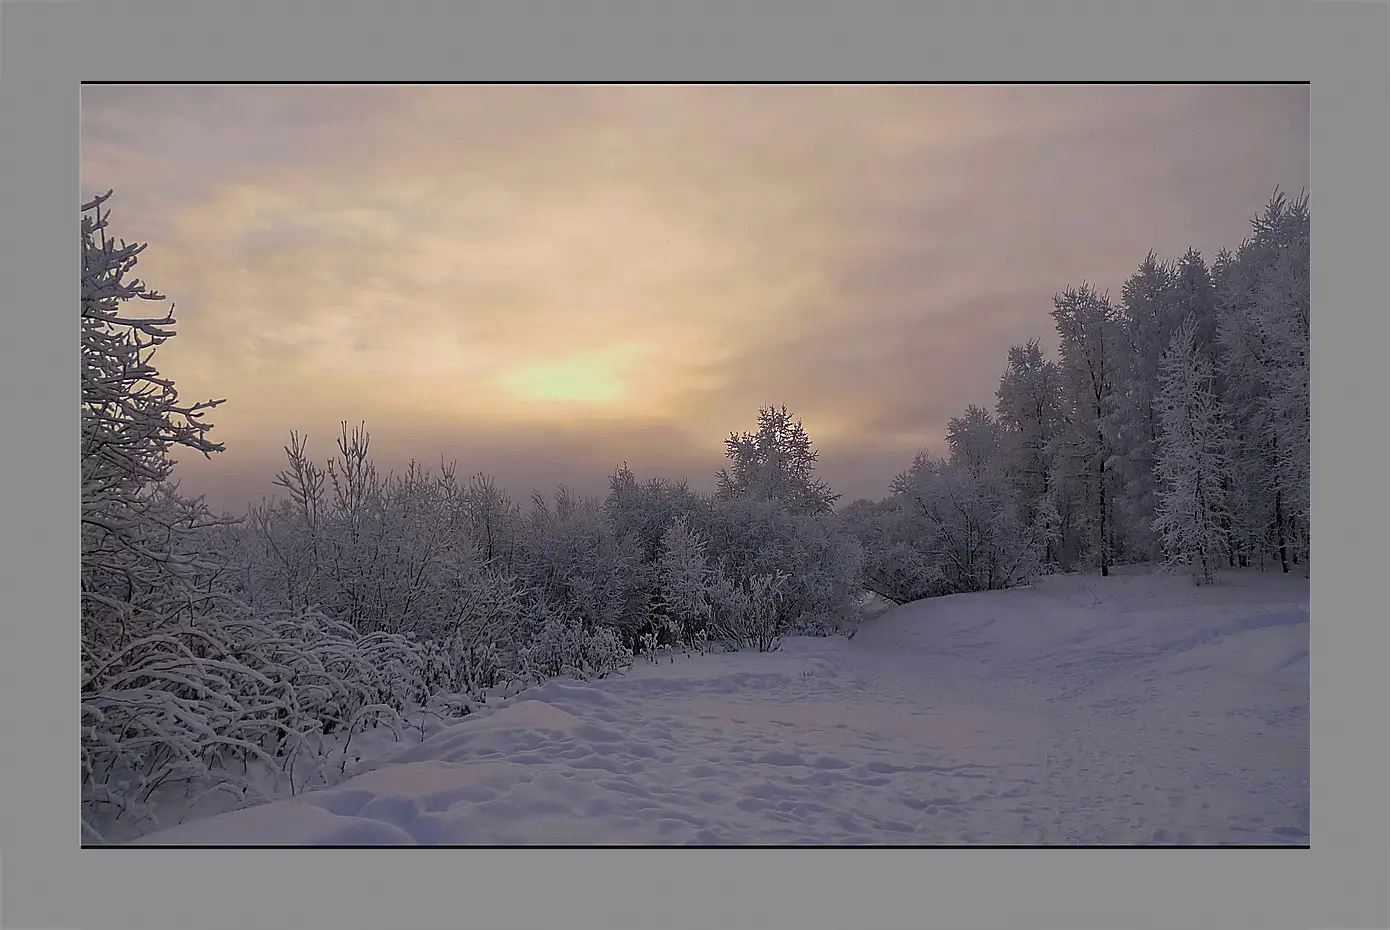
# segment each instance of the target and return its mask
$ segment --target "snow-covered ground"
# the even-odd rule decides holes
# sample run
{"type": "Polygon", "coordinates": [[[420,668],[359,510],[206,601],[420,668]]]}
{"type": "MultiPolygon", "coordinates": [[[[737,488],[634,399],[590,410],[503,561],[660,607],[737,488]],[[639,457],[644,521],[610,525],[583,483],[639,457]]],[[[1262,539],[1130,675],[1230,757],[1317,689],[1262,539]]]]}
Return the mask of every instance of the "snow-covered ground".
{"type": "Polygon", "coordinates": [[[1046,579],[1030,589],[933,599],[897,608],[867,621],[853,639],[791,639],[779,653],[700,656],[638,665],[625,676],[596,682],[552,681],[394,751],[365,772],[331,787],[166,829],[137,842],[192,845],[609,844],[1308,844],[1308,580],[1271,573],[1229,572],[1213,588],[1141,571],[1107,578],[1071,576],[1046,579]]]}

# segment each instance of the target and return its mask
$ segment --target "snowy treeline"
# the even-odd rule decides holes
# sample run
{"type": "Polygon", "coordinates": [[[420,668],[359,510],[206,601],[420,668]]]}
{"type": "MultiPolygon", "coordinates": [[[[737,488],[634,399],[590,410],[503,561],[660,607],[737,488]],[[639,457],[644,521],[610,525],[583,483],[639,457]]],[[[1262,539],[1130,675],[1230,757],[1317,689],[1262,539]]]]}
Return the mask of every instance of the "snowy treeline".
{"type": "Polygon", "coordinates": [[[352,736],[365,728],[467,714],[483,703],[559,675],[600,678],[681,650],[776,649],[782,636],[852,631],[865,588],[896,601],[1019,585],[1044,572],[1159,558],[1192,566],[1201,580],[1220,564],[1308,564],[1308,201],[1274,198],[1236,254],[1221,252],[1210,269],[1194,251],[1171,265],[1150,256],[1126,284],[1118,307],[1083,284],[1054,299],[1061,358],[1049,360],[1036,342],[1011,348],[993,412],[973,406],[949,422],[946,459],[919,454],[882,500],[835,509],[839,497],[816,475],[817,453],[802,423],[784,407],[764,407],[752,432],[730,434],[714,494],[619,466],[601,498],[559,492],[516,502],[488,475],[461,478],[450,463],[382,474],[373,463],[368,429],[346,425],[322,459],[299,434],[290,435],[276,496],[237,518],[218,515],[178,490],[171,456],[179,447],[208,456],[219,451],[203,415],[221,401],[186,404],[152,363],[156,348],[174,335],[173,315],[135,312],[164,299],[132,276],[142,246],[115,242],[107,236],[107,194],[82,206],[82,695],[83,821],[88,841],[120,819],[146,822],[161,793],[279,796],[322,784],[345,771],[352,736]]]}
{"type": "Polygon", "coordinates": [[[1223,249],[1210,265],[1193,249],[1171,263],[1149,254],[1124,285],[1118,304],[1084,283],[1055,295],[1053,313],[1061,357],[1049,360],[1036,341],[1010,348],[992,412],[974,405],[949,423],[946,459],[919,455],[881,502],[857,501],[844,512],[864,547],[866,586],[895,601],[1011,586],[1039,571],[1093,568],[1105,575],[1115,563],[1154,561],[1191,568],[1197,581],[1211,581],[1214,568],[1276,564],[1284,571],[1309,564],[1309,215],[1307,195],[1291,200],[1277,192],[1253,222],[1252,235],[1233,253],[1223,249]]]}

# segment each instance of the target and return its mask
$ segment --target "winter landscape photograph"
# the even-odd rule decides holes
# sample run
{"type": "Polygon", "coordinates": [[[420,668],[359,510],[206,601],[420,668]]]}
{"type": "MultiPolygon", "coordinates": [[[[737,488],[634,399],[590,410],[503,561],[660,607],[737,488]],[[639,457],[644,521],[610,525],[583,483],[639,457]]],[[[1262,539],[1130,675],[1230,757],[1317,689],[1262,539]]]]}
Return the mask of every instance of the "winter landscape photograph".
{"type": "Polygon", "coordinates": [[[84,846],[1309,846],[1310,436],[1310,121],[1308,84],[238,84],[84,84],[81,103],[81,470],[81,841],[84,846]]]}

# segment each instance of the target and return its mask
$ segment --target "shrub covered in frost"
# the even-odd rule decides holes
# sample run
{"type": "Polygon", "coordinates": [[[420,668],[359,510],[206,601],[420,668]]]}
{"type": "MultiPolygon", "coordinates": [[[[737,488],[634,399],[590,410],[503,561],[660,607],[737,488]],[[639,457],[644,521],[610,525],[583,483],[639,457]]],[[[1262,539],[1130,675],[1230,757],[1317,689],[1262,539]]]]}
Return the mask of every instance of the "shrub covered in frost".
{"type": "Polygon", "coordinates": [[[608,628],[600,628],[590,632],[582,642],[582,655],[586,671],[586,677],[601,679],[615,672],[626,670],[632,666],[633,656],[616,631],[608,628]]]}
{"type": "Polygon", "coordinates": [[[158,790],[182,785],[186,794],[225,791],[240,800],[294,792],[324,780],[332,744],[322,738],[339,731],[346,733],[369,722],[398,725],[425,673],[425,652],[420,645],[394,633],[359,637],[351,627],[314,613],[254,615],[234,603],[226,602],[197,613],[159,623],[120,644],[84,641],[82,695],[82,772],[84,819],[89,838],[100,838],[101,825],[122,817],[137,821],[152,816],[148,803],[158,790]],[[270,791],[249,776],[254,763],[258,772],[271,775],[270,791]]]}
{"type": "Polygon", "coordinates": [[[625,646],[616,630],[606,627],[587,627],[569,612],[558,610],[547,617],[536,634],[522,652],[522,664],[525,674],[538,681],[565,675],[583,679],[602,679],[616,671],[631,667],[633,656],[631,651],[625,646]]]}
{"type": "Polygon", "coordinates": [[[855,600],[862,591],[861,577],[862,553],[859,544],[834,514],[805,514],[792,512],[773,503],[744,497],[715,501],[691,521],[709,540],[708,551],[716,555],[716,567],[741,584],[759,576],[781,576],[779,604],[789,630],[817,632],[852,622],[855,600]]]}
{"type": "Polygon", "coordinates": [[[896,496],[881,502],[856,501],[842,513],[846,527],[857,537],[863,552],[863,584],[865,589],[898,604],[946,593],[947,584],[935,550],[937,535],[935,527],[905,498],[896,496]]]}
{"type": "Polygon", "coordinates": [[[995,469],[934,460],[920,454],[908,471],[896,477],[893,487],[897,509],[890,518],[916,530],[915,544],[907,551],[910,557],[925,556],[921,584],[937,589],[932,593],[951,594],[1010,588],[1030,581],[1039,571],[1045,547],[1041,529],[1026,526],[1018,517],[1019,506],[1008,485],[995,469]]]}
{"type": "Polygon", "coordinates": [[[610,489],[603,505],[605,517],[619,536],[634,538],[641,552],[643,561],[649,565],[659,562],[664,549],[663,538],[673,524],[703,507],[702,496],[690,488],[684,480],[678,481],[655,477],[640,482],[632,471],[625,464],[610,477],[610,489]]]}
{"type": "Polygon", "coordinates": [[[756,575],[746,579],[731,579],[723,573],[717,573],[714,589],[714,613],[711,625],[711,638],[730,649],[752,649],[762,652],[775,651],[791,625],[783,609],[783,594],[789,582],[788,577],[782,574],[756,575]]]}
{"type": "Polygon", "coordinates": [[[640,542],[636,537],[619,535],[597,500],[577,497],[562,488],[552,505],[536,494],[524,534],[519,563],[526,586],[560,609],[584,618],[594,626],[618,630],[625,643],[634,644],[650,616],[655,584],[652,568],[644,561],[640,542]]]}

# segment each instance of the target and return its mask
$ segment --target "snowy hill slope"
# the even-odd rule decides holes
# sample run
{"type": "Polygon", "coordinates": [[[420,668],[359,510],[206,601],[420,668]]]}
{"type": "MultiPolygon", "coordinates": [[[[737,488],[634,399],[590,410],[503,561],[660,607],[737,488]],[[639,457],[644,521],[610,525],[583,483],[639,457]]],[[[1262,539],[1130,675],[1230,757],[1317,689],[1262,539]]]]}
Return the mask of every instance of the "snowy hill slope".
{"type": "Polygon", "coordinates": [[[1217,587],[1197,588],[1186,580],[1138,572],[1105,579],[1077,575],[1045,579],[1033,588],[933,599],[899,607],[867,622],[854,639],[792,639],[776,654],[717,655],[638,664],[627,676],[595,682],[553,681],[435,733],[334,787],[175,827],[140,839],[141,844],[567,844],[1308,844],[1308,580],[1254,572],[1226,573],[1217,587]]]}

